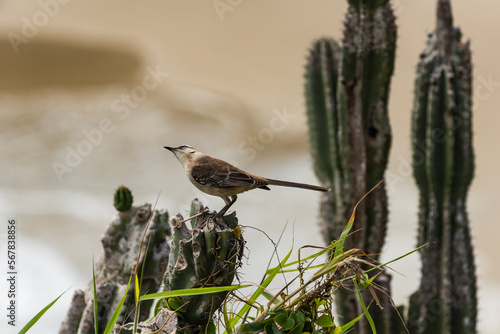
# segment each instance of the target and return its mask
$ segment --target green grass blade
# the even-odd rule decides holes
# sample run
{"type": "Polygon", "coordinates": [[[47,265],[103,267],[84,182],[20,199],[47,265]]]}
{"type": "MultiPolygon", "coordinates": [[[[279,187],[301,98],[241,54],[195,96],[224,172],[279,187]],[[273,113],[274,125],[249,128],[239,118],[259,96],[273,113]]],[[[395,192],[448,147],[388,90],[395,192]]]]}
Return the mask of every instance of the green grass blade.
{"type": "MultiPolygon", "coordinates": [[[[331,245],[327,247],[320,250],[320,251],[313,254],[304,258],[299,261],[295,261],[287,263],[282,266],[282,268],[286,268],[292,266],[298,265],[300,261],[301,262],[304,263],[304,262],[315,259],[324,254],[326,254],[332,250],[334,250],[333,249],[332,245],[331,245]]],[[[298,269],[294,269],[284,270],[281,272],[285,273],[298,271],[298,269]]],[[[308,270],[320,267],[322,266],[320,265],[316,266],[307,268],[308,270]]],[[[266,271],[266,275],[270,273],[274,268],[269,270],[269,267],[266,271]]]]}
{"type": "Polygon", "coordinates": [[[293,273],[297,273],[309,271],[311,270],[323,268],[325,266],[322,264],[320,265],[310,266],[310,267],[299,269],[297,268],[285,270],[280,271],[279,274],[293,273]]]}
{"type": "Polygon", "coordinates": [[[273,259],[276,254],[277,256],[277,248],[281,241],[282,237],[283,237],[286,230],[286,228],[288,224],[288,221],[283,228],[280,235],[278,240],[275,246],[272,254],[268,262],[264,276],[262,278],[260,283],[262,284],[264,281],[268,272],[268,271],[272,270],[270,267],[273,259]]]}
{"type": "Polygon", "coordinates": [[[228,313],[227,306],[227,297],[225,301],[224,300],[223,315],[225,327],[226,330],[224,331],[228,334],[232,334],[233,333],[230,320],[228,313]]]}
{"type": "Polygon", "coordinates": [[[243,318],[245,314],[249,311],[252,303],[257,300],[259,296],[263,293],[269,284],[273,281],[276,276],[280,272],[292,253],[293,247],[286,256],[280,263],[279,265],[272,269],[268,276],[252,295],[248,302],[241,309],[238,313],[231,321],[231,327],[233,328],[239,320],[243,318]]]}
{"type": "Polygon", "coordinates": [[[145,252],[142,265],[140,275],[141,279],[139,282],[138,275],[138,266],[140,261],[141,255],[142,246],[149,227],[154,215],[155,210],[157,202],[156,202],[151,215],[144,231],[143,236],[141,240],[140,249],[137,259],[135,270],[134,291],[135,302],[136,308],[135,306],[134,327],[134,334],[137,330],[138,322],[140,310],[139,300],[142,282],[142,278],[144,277],[144,270],[147,256],[152,236],[152,234],[149,235],[148,241],[145,252]]]}
{"type": "MultiPolygon", "coordinates": [[[[276,305],[280,303],[281,301],[281,297],[276,298],[276,296],[264,290],[262,293],[262,294],[268,301],[272,301],[272,303],[276,305]]],[[[282,273],[281,271],[280,273],[282,273]]]]}
{"type": "Polygon", "coordinates": [[[136,273],[134,276],[134,284],[135,290],[134,292],[136,305],[138,305],[139,300],[140,296],[140,287],[138,279],[138,275],[136,273]]]}
{"type": "Polygon", "coordinates": [[[355,253],[356,253],[356,249],[350,249],[335,256],[331,259],[318,270],[314,275],[317,276],[321,276],[335,269],[338,263],[355,253]]]}
{"type": "Polygon", "coordinates": [[[134,333],[136,333],[137,332],[137,328],[139,315],[140,307],[139,303],[140,291],[140,285],[137,273],[137,267],[134,276],[134,288],[135,308],[134,327],[134,333]]]}
{"type": "Polygon", "coordinates": [[[346,333],[362,318],[364,314],[362,314],[360,315],[354,319],[347,323],[342,326],[341,327],[341,333],[346,333]]]}
{"type": "Polygon", "coordinates": [[[371,327],[373,333],[375,334],[377,333],[376,330],[373,320],[367,309],[365,304],[360,290],[356,280],[357,279],[353,278],[353,281],[355,285],[362,308],[365,315],[371,327]]]}
{"type": "Polygon", "coordinates": [[[334,254],[334,258],[336,258],[340,256],[343,251],[344,242],[350,231],[353,225],[353,224],[355,217],[355,211],[359,202],[358,202],[354,208],[351,217],[348,222],[341,235],[336,246],[334,254]]]}
{"type": "Polygon", "coordinates": [[[121,300],[111,318],[103,334],[110,334],[112,331],[115,325],[122,308],[128,292],[129,290],[132,277],[132,275],[131,275],[125,292],[124,295],[121,300]]]}
{"type": "Polygon", "coordinates": [[[32,318],[18,333],[19,334],[25,334],[45,313],[48,310],[52,307],[63,294],[67,292],[67,289],[66,291],[62,293],[55,299],[45,307],[32,318]]]}
{"type": "Polygon", "coordinates": [[[139,297],[139,301],[149,300],[153,299],[162,298],[166,298],[184,296],[199,295],[216,293],[220,292],[229,291],[235,290],[251,286],[252,285],[239,285],[237,286],[211,287],[203,288],[182,289],[164,292],[158,293],[149,294],[139,297]]]}
{"type": "Polygon", "coordinates": [[[98,333],[98,310],[97,299],[96,280],[95,273],[94,256],[92,259],[92,270],[93,268],[92,275],[93,285],[94,305],[94,321],[95,333],[98,333]]]}
{"type": "Polygon", "coordinates": [[[376,269],[379,269],[384,267],[405,257],[413,253],[418,251],[423,248],[429,245],[429,243],[427,243],[407,253],[389,261],[379,265],[373,267],[365,271],[364,272],[364,273],[368,273],[376,269]]]}
{"type": "Polygon", "coordinates": [[[342,233],[338,241],[334,255],[335,257],[341,254],[343,250],[344,242],[348,235],[353,225],[353,224],[355,217],[355,213],[358,206],[369,194],[383,182],[383,180],[381,180],[371,189],[358,201],[353,209],[353,211],[348,223],[342,233]]]}

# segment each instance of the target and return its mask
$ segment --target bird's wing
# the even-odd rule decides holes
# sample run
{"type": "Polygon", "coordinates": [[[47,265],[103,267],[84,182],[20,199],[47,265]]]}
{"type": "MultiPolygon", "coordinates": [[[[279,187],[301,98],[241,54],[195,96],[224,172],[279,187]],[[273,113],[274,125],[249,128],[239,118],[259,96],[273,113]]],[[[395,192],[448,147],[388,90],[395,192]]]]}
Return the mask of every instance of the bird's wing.
{"type": "Polygon", "coordinates": [[[206,168],[201,164],[194,166],[192,170],[192,175],[195,181],[201,184],[221,188],[225,188],[246,187],[253,188],[257,187],[268,188],[264,186],[268,183],[262,178],[256,177],[241,170],[227,163],[225,163],[223,167],[216,170],[210,168],[206,168]]]}

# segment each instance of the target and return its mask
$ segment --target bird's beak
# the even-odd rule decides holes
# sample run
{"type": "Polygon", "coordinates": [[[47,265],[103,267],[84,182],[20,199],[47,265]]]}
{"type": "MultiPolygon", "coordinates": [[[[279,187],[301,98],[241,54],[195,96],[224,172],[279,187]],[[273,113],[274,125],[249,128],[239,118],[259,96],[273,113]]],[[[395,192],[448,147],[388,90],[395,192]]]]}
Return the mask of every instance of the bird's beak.
{"type": "Polygon", "coordinates": [[[164,147],[164,148],[172,152],[173,152],[177,149],[176,148],[165,146],[164,147]]]}

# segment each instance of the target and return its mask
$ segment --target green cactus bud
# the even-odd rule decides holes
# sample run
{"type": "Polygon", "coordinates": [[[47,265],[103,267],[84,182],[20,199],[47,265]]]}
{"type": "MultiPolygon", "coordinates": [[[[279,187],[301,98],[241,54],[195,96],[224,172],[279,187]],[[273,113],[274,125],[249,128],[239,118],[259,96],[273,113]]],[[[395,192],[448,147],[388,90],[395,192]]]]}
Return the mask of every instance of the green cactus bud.
{"type": "Polygon", "coordinates": [[[133,197],[131,192],[128,188],[124,186],[120,186],[115,192],[114,197],[114,207],[115,207],[117,211],[122,212],[128,211],[132,207],[133,201],[133,197]]]}

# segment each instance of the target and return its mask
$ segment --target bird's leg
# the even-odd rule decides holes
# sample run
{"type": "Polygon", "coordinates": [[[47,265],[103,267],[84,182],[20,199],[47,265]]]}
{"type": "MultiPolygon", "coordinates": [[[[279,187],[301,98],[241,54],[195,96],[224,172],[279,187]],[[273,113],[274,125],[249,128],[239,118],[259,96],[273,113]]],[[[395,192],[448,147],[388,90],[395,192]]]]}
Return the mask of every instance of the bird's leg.
{"type": "Polygon", "coordinates": [[[194,215],[184,219],[185,220],[182,220],[178,223],[183,223],[188,221],[192,219],[200,216],[208,212],[210,210],[207,208],[202,211],[194,215]]]}
{"type": "Polygon", "coordinates": [[[224,197],[223,200],[225,201],[226,205],[216,214],[214,218],[216,219],[223,216],[232,205],[236,202],[238,196],[234,195],[229,197],[231,197],[231,199],[228,197],[224,197]]]}

